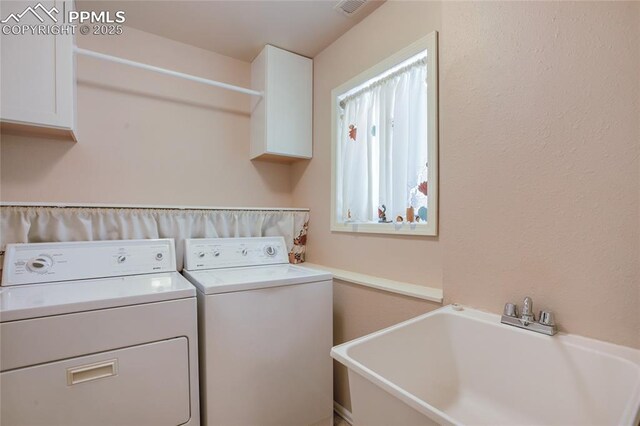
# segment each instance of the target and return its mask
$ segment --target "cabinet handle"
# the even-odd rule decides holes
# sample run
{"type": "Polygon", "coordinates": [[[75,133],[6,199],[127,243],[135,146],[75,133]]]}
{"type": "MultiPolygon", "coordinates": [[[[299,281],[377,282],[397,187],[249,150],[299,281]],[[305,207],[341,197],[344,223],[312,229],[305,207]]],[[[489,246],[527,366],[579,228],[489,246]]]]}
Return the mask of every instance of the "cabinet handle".
{"type": "Polygon", "coordinates": [[[69,368],[67,370],[67,385],[71,386],[77,384],[100,379],[117,375],[118,366],[117,365],[117,359],[110,360],[69,368]]]}

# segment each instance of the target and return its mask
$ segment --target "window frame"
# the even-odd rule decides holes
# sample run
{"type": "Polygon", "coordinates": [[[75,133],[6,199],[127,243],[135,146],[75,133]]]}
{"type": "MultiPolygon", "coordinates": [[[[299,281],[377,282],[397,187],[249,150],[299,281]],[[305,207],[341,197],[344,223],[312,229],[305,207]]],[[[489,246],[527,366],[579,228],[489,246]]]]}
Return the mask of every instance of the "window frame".
{"type": "Polygon", "coordinates": [[[438,100],[438,32],[434,31],[416,41],[332,90],[331,95],[331,123],[332,139],[331,164],[331,220],[330,229],[335,232],[366,233],[401,235],[438,236],[438,100]],[[390,217],[392,223],[347,223],[338,221],[336,210],[336,193],[337,171],[336,165],[338,141],[337,136],[339,97],[349,91],[395,66],[418,54],[427,49],[427,153],[429,165],[428,170],[429,189],[428,194],[429,215],[426,223],[395,222],[395,217],[390,217]]]}

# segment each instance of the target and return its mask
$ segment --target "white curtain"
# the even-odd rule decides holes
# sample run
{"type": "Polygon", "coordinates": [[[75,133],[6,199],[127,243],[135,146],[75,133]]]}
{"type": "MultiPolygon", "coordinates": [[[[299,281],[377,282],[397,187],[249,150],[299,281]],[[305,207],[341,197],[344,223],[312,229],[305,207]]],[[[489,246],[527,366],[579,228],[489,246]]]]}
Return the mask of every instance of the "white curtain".
{"type": "MultiPolygon", "coordinates": [[[[184,238],[227,237],[283,236],[287,244],[290,263],[300,263],[305,261],[306,238],[309,216],[308,211],[232,210],[222,210],[86,208],[37,207],[3,206],[0,210],[0,254],[3,254],[7,243],[78,241],[124,239],[165,238],[175,238],[178,269],[182,269],[184,249],[184,238]]],[[[0,270],[2,267],[2,256],[0,256],[0,270]]]]}
{"type": "Polygon", "coordinates": [[[412,206],[416,209],[426,205],[427,196],[417,188],[427,179],[427,110],[426,59],[422,58],[400,69],[343,99],[340,105],[342,109],[338,124],[336,170],[336,215],[343,221],[378,221],[378,207],[385,204],[387,217],[390,221],[398,215],[405,215],[407,207],[412,206]]]}

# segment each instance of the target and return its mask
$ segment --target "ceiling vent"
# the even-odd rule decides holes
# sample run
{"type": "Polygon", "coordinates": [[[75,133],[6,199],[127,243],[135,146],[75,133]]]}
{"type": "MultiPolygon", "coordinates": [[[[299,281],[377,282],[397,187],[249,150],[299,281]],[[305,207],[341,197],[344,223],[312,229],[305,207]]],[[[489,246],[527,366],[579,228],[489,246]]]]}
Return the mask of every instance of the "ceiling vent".
{"type": "Polygon", "coordinates": [[[342,0],[334,7],[337,11],[344,15],[348,17],[352,16],[364,6],[367,0],[342,0]]]}

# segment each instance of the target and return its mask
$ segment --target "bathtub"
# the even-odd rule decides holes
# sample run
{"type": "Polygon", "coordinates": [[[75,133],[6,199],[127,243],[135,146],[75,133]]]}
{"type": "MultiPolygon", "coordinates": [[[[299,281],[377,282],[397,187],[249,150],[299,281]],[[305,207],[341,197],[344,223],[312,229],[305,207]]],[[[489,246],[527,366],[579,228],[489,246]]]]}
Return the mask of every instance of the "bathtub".
{"type": "Polygon", "coordinates": [[[501,324],[499,316],[464,307],[460,312],[448,306],[336,347],[331,350],[332,357],[348,368],[353,420],[355,426],[466,425],[637,425],[640,420],[640,351],[599,341],[561,333],[552,337],[501,324]]]}

